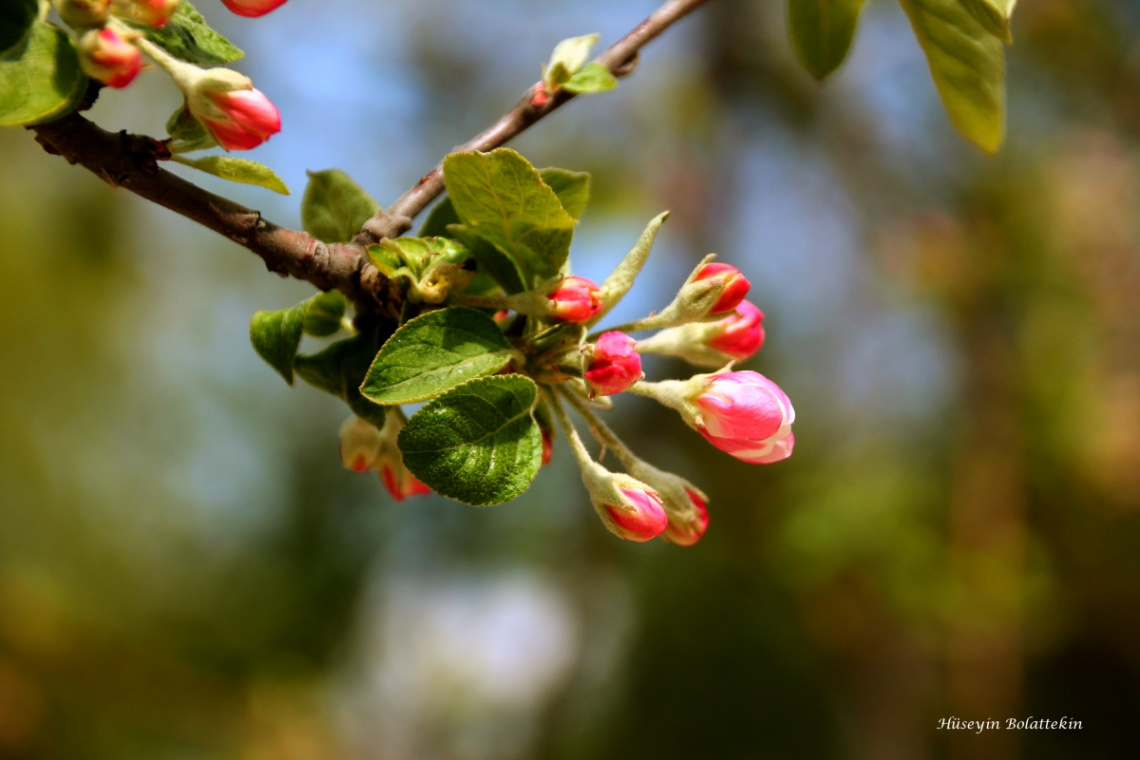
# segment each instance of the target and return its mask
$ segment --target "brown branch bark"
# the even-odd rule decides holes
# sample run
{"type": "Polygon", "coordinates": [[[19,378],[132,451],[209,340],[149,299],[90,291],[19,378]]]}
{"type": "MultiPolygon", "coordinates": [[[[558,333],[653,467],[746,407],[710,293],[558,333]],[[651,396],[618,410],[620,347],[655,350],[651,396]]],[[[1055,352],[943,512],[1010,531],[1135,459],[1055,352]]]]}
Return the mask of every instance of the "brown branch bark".
{"type": "MultiPolygon", "coordinates": [[[[404,233],[411,226],[411,220],[445,190],[439,164],[386,210],[369,221],[351,244],[326,244],[301,231],[280,227],[262,218],[260,213],[196,186],[159,166],[158,143],[152,138],[120,132],[111,134],[75,112],[53,122],[31,127],[39,143],[49,152],[88,169],[114,186],[122,187],[218,232],[261,257],[270,271],[310,282],[321,290],[340,289],[362,312],[390,311],[389,283],[369,261],[365,249],[368,244],[404,233]]],[[[639,49],[708,0],[670,0],[598,58],[618,77],[631,73],[639,49]]],[[[538,84],[527,90],[520,102],[488,129],[456,150],[488,150],[502,145],[575,96],[563,90],[541,107],[532,105],[538,84]]]]}

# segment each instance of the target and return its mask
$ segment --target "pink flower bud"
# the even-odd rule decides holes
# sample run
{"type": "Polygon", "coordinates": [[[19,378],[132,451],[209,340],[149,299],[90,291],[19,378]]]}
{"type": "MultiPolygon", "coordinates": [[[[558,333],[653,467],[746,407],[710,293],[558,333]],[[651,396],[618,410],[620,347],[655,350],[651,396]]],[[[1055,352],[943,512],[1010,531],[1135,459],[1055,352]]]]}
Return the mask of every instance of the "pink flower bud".
{"type": "Polygon", "coordinates": [[[696,515],[695,520],[686,522],[678,519],[670,519],[668,526],[665,531],[665,536],[670,542],[682,546],[690,546],[696,543],[703,536],[707,529],[709,521],[707,506],[699,494],[691,489],[685,489],[695,511],[696,515]]]}
{"type": "Polygon", "coordinates": [[[140,71],[142,63],[140,51],[110,28],[99,30],[89,30],[81,39],[78,46],[81,66],[86,74],[113,88],[123,88],[130,84],[140,71]]]}
{"type": "Polygon", "coordinates": [[[230,10],[239,16],[248,17],[257,17],[265,15],[284,4],[287,0],[222,0],[223,4],[230,10]]]}
{"type": "Polygon", "coordinates": [[[750,288],[750,282],[734,267],[728,264],[712,262],[701,267],[693,277],[693,281],[698,281],[721,275],[726,281],[726,285],[719,298],[709,311],[708,314],[717,314],[729,312],[736,308],[745,297],[750,288]]]}
{"type": "Polygon", "coordinates": [[[159,28],[163,27],[176,11],[180,0],[113,0],[112,11],[115,15],[122,17],[141,25],[159,28]]]}
{"type": "Polygon", "coordinates": [[[735,308],[736,313],[714,323],[715,328],[708,341],[708,346],[740,361],[748,359],[760,349],[764,342],[765,334],[762,324],[763,312],[749,301],[743,300],[735,308]]]}
{"type": "Polygon", "coordinates": [[[417,479],[402,463],[393,460],[389,460],[382,463],[379,469],[381,481],[392,497],[398,502],[402,502],[406,497],[410,496],[430,494],[432,489],[417,479]]]}
{"type": "Polygon", "coordinates": [[[668,524],[668,518],[659,495],[651,489],[627,488],[620,488],[620,493],[625,497],[626,503],[622,505],[604,505],[614,524],[613,529],[621,537],[628,540],[640,542],[648,541],[664,533],[668,524]]]}
{"type": "Polygon", "coordinates": [[[695,405],[697,416],[692,423],[700,433],[716,447],[744,461],[752,463],[770,463],[784,459],[791,455],[794,442],[791,429],[794,418],[794,410],[786,394],[774,383],[758,373],[751,371],[717,373],[709,376],[703,387],[690,401],[695,405]]]}
{"type": "Polygon", "coordinates": [[[556,289],[548,294],[549,302],[548,317],[558,320],[576,323],[586,322],[601,310],[602,305],[597,284],[586,278],[575,276],[569,276],[560,281],[556,289]]]}
{"type": "Polygon", "coordinates": [[[617,394],[643,378],[640,355],[635,351],[636,341],[621,331],[612,331],[601,334],[593,348],[593,356],[585,375],[592,396],[600,395],[604,396],[617,394]]]}
{"type": "Polygon", "coordinates": [[[256,147],[281,129],[280,113],[264,94],[253,88],[249,79],[227,69],[210,69],[192,78],[187,93],[187,103],[191,114],[205,125],[224,149],[231,150],[244,150],[256,147]]]}

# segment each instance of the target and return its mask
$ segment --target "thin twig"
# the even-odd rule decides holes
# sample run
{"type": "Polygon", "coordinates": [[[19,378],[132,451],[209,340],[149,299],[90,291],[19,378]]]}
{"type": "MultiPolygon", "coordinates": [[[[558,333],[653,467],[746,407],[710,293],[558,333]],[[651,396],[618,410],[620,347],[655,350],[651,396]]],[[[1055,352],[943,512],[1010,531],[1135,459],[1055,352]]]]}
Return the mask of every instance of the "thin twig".
{"type": "MultiPolygon", "coordinates": [[[[640,24],[600,55],[595,61],[605,64],[615,76],[620,78],[632,72],[633,64],[640,49],[708,0],[669,0],[640,24]]],[[[421,212],[445,190],[441,162],[386,210],[369,221],[357,238],[358,242],[373,243],[385,237],[394,237],[406,231],[411,219],[421,212]]],[[[561,90],[542,107],[534,106],[537,83],[529,88],[515,106],[501,117],[496,123],[471,140],[456,148],[455,152],[486,151],[501,146],[565,103],[574,98],[574,94],[561,90]]]]}

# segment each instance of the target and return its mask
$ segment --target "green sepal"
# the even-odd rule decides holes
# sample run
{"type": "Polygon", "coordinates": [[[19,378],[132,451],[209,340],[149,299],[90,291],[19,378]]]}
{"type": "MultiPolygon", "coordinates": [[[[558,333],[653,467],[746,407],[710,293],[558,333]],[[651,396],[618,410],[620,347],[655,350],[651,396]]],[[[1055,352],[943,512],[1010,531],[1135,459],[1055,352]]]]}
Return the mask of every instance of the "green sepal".
{"type": "Polygon", "coordinates": [[[405,464],[414,475],[438,493],[473,506],[491,505],[509,501],[525,491],[541,466],[541,432],[532,414],[537,398],[537,386],[531,379],[521,375],[506,375],[472,380],[431,401],[414,415],[400,434],[398,442],[405,464]]]}
{"type": "Polygon", "coordinates": [[[0,55],[0,126],[32,125],[53,120],[71,111],[82,98],[88,81],[80,67],[77,51],[69,35],[60,28],[36,18],[27,23],[27,0],[18,0],[13,4],[6,5],[0,16],[0,40],[11,41],[0,55]]]}
{"type": "Polygon", "coordinates": [[[170,138],[169,148],[172,153],[180,153],[211,148],[217,145],[217,141],[201,122],[194,118],[183,103],[169,118],[166,125],[166,129],[170,138]]]}
{"type": "Polygon", "coordinates": [[[362,227],[364,223],[380,210],[380,205],[344,172],[338,169],[307,172],[309,179],[302,201],[302,229],[325,243],[348,243],[362,227]]]}
{"type": "Polygon", "coordinates": [[[192,159],[179,155],[173,155],[171,160],[229,181],[259,186],[284,195],[289,195],[290,191],[283,181],[268,167],[260,163],[247,159],[235,158],[227,156],[208,156],[196,159],[192,159]]]}
{"type": "Polygon", "coordinates": [[[492,318],[482,311],[467,307],[455,306],[422,314],[401,326],[382,347],[368,371],[360,390],[363,395],[377,404],[392,405],[421,401],[432,398],[474,378],[495,373],[506,367],[517,354],[492,318]]]}
{"type": "Polygon", "coordinates": [[[157,28],[140,25],[131,25],[143,33],[145,37],[178,59],[206,67],[223,65],[244,58],[244,52],[235,46],[226,38],[211,28],[197,10],[186,0],[181,0],[176,11],[162,28],[157,28]]]}

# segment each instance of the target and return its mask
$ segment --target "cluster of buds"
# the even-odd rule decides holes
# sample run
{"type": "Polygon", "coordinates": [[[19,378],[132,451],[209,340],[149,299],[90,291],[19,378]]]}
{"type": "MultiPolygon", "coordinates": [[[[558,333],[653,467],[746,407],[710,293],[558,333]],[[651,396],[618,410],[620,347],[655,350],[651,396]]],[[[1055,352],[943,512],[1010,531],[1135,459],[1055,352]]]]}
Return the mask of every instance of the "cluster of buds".
{"type": "MultiPolygon", "coordinates": [[[[538,339],[532,347],[538,365],[544,360],[557,370],[545,373],[542,366],[525,367],[551,387],[542,408],[553,408],[580,466],[589,496],[602,523],[619,538],[638,542],[660,537],[679,546],[692,546],[705,534],[709,524],[708,496],[696,486],[675,474],[659,470],[635,455],[601,420],[594,409],[611,405],[611,398],[626,391],[649,397],[679,412],[683,420],[714,446],[744,462],[767,465],[792,455],[794,410],[786,394],[773,382],[753,371],[733,371],[732,364],[749,359],[764,345],[763,312],[746,299],[751,283],[736,267],[707,258],[692,271],[669,306],[643,319],[594,335],[586,334],[629,290],[647,255],[647,246],[636,247],[601,286],[581,276],[568,275],[541,289],[468,304],[500,309],[495,320],[506,329],[514,310],[548,326],[542,334],[564,335],[578,346],[551,348],[538,339]],[[642,366],[642,353],[676,356],[696,365],[720,369],[681,381],[646,382],[642,366]],[[576,409],[605,449],[619,457],[627,472],[611,472],[590,456],[562,406],[564,400],[576,409]],[[651,336],[639,341],[631,334],[653,330],[651,336]]],[[[543,464],[550,459],[553,438],[543,428],[543,464]]]]}
{"type": "Polygon", "coordinates": [[[431,493],[431,489],[416,478],[405,466],[396,442],[399,433],[406,423],[402,412],[397,409],[389,409],[382,429],[378,429],[371,423],[355,415],[345,420],[340,429],[340,455],[345,468],[357,473],[376,471],[385,488],[397,502],[403,501],[406,497],[431,493]]]}
{"type": "MultiPolygon", "coordinates": [[[[64,21],[77,31],[80,64],[86,74],[112,88],[124,88],[132,82],[142,69],[142,52],[167,72],[183,92],[188,113],[206,129],[211,140],[206,144],[194,144],[193,149],[218,145],[227,150],[246,150],[258,146],[281,129],[280,113],[266,96],[254,88],[248,78],[226,68],[203,69],[175,58],[135,27],[161,28],[167,25],[179,9],[179,0],[53,0],[54,7],[64,21]]],[[[264,15],[284,4],[285,0],[222,0],[236,14],[249,17],[264,15]]]]}

